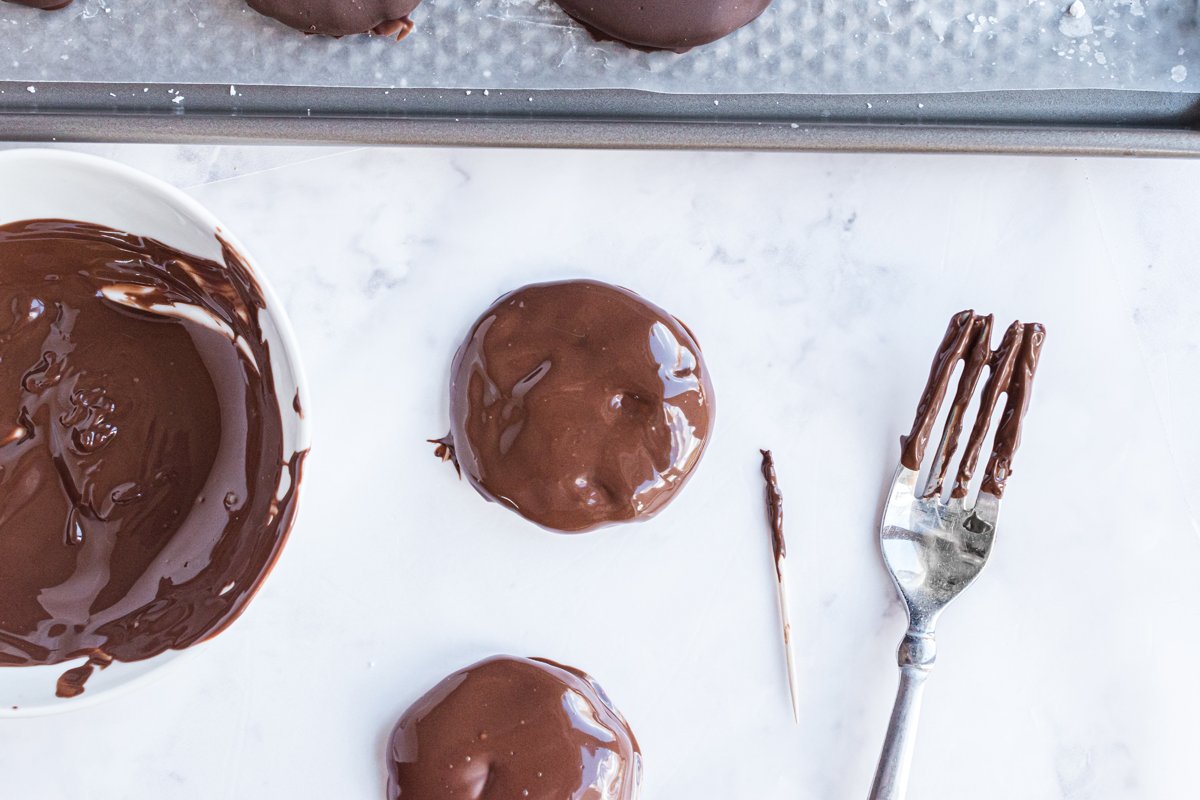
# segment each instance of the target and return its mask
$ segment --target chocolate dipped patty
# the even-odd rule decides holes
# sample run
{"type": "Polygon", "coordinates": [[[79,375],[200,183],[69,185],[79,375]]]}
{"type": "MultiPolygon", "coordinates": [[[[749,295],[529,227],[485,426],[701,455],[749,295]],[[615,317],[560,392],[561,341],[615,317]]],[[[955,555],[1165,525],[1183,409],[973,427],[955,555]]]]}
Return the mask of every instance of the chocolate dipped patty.
{"type": "Polygon", "coordinates": [[[756,19],[769,5],[772,0],[555,0],[566,13],[589,29],[597,39],[612,39],[644,49],[683,52],[726,36],[756,19]]]}
{"type": "Polygon", "coordinates": [[[72,0],[3,0],[7,2],[43,10],[56,10],[64,8],[71,4],[72,0]]]}
{"type": "Polygon", "coordinates": [[[369,33],[401,39],[411,31],[413,25],[407,16],[419,5],[421,0],[246,0],[252,9],[305,33],[339,36],[369,33]]]}
{"type": "Polygon", "coordinates": [[[495,656],[450,675],[420,699],[400,718],[391,735],[387,754],[388,800],[449,800],[456,798],[491,800],[636,800],[641,780],[641,754],[631,729],[598,684],[583,672],[547,660],[495,656]]]}
{"type": "Polygon", "coordinates": [[[293,517],[303,454],[285,454],[283,422],[273,383],[271,357],[258,321],[265,300],[247,267],[227,245],[222,264],[188,255],[157,241],[74,221],[34,220],[0,226],[0,666],[48,665],[87,656],[89,665],[69,671],[58,684],[62,697],[79,693],[93,665],[144,659],[209,638],[230,624],[246,606],[281,551],[293,517]]]}
{"type": "Polygon", "coordinates": [[[627,290],[588,279],[525,286],[498,299],[476,322],[454,358],[450,387],[451,433],[445,440],[462,472],[481,494],[552,530],[577,533],[610,523],[647,518],[663,508],[684,484],[703,454],[713,423],[713,390],[699,346],[682,322],[627,290]]]}

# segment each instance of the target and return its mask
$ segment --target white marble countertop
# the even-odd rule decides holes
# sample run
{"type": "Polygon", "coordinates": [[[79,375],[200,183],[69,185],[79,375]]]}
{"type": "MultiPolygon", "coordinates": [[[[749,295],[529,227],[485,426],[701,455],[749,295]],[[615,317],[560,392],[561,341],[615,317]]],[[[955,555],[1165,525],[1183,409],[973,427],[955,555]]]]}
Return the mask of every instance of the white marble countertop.
{"type": "Polygon", "coordinates": [[[9,798],[383,798],[382,741],[399,712],[446,673],[496,651],[552,657],[592,672],[631,721],[646,755],[646,800],[865,798],[896,687],[895,650],[905,622],[875,545],[878,504],[946,319],[965,306],[1047,323],[1049,336],[991,567],[941,621],[939,664],[929,683],[909,796],[916,799],[1183,798],[1194,794],[1193,758],[1200,749],[1200,410],[1200,162],[959,157],[106,146],[85,148],[135,165],[187,189],[239,235],[278,289],[297,329],[312,396],[314,443],[294,536],[262,594],[233,628],[138,692],[61,716],[0,721],[0,797],[9,798]],[[577,274],[631,286],[689,322],[705,349],[720,401],[716,437],[689,488],[656,520],[577,538],[549,535],[479,498],[434,461],[423,439],[444,432],[447,364],[466,327],[494,296],[527,281],[577,274]],[[774,447],[789,510],[793,617],[800,648],[801,721],[790,721],[755,448],[774,447]]]}

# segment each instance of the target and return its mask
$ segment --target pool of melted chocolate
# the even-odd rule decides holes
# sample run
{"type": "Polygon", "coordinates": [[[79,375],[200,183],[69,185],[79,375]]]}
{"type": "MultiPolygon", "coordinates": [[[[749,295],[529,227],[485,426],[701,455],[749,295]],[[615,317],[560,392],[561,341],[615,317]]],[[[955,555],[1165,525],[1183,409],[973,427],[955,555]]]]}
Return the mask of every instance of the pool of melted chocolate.
{"type": "Polygon", "coordinates": [[[0,226],[0,667],[51,665],[87,656],[88,664],[70,671],[59,681],[59,696],[79,694],[90,671],[115,661],[136,661],[194,644],[220,632],[242,612],[280,554],[293,518],[304,453],[285,454],[283,420],[273,381],[271,357],[259,321],[265,300],[247,266],[223,241],[224,263],[194,257],[154,240],[85,223],[62,220],[32,220],[0,226]]]}

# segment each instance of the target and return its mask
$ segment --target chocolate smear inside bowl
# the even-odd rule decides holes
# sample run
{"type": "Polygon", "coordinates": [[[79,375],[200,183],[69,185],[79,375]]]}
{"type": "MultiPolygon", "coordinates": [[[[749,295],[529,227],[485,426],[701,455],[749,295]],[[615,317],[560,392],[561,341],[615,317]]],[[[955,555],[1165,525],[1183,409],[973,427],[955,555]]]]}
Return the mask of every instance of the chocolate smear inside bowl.
{"type": "MultiPolygon", "coordinates": [[[[293,519],[304,452],[286,454],[283,411],[273,380],[272,357],[260,321],[266,301],[247,265],[224,241],[224,264],[192,256],[158,241],[81,222],[41,218],[0,226],[0,667],[51,665],[86,657],[87,664],[70,670],[59,680],[58,696],[79,695],[93,669],[187,647],[219,633],[243,611],[280,553],[293,519]]],[[[291,414],[292,396],[282,403],[291,414]]]]}

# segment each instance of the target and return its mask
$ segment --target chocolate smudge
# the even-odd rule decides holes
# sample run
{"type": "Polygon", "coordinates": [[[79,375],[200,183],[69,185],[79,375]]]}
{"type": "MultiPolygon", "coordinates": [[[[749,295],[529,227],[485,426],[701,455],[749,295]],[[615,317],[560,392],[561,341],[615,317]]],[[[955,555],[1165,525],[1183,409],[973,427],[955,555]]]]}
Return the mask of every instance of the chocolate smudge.
{"type": "Polygon", "coordinates": [[[112,663],[112,658],[101,652],[97,652],[89,657],[88,661],[82,665],[68,670],[58,679],[56,687],[56,696],[60,698],[75,698],[84,692],[86,682],[91,676],[96,668],[103,670],[112,663]]]}
{"type": "Polygon", "coordinates": [[[436,445],[434,455],[444,463],[448,461],[452,462],[458,476],[461,480],[462,475],[462,471],[456,455],[453,437],[451,433],[447,433],[445,436],[439,439],[430,439],[426,440],[427,443],[436,445]]]}

